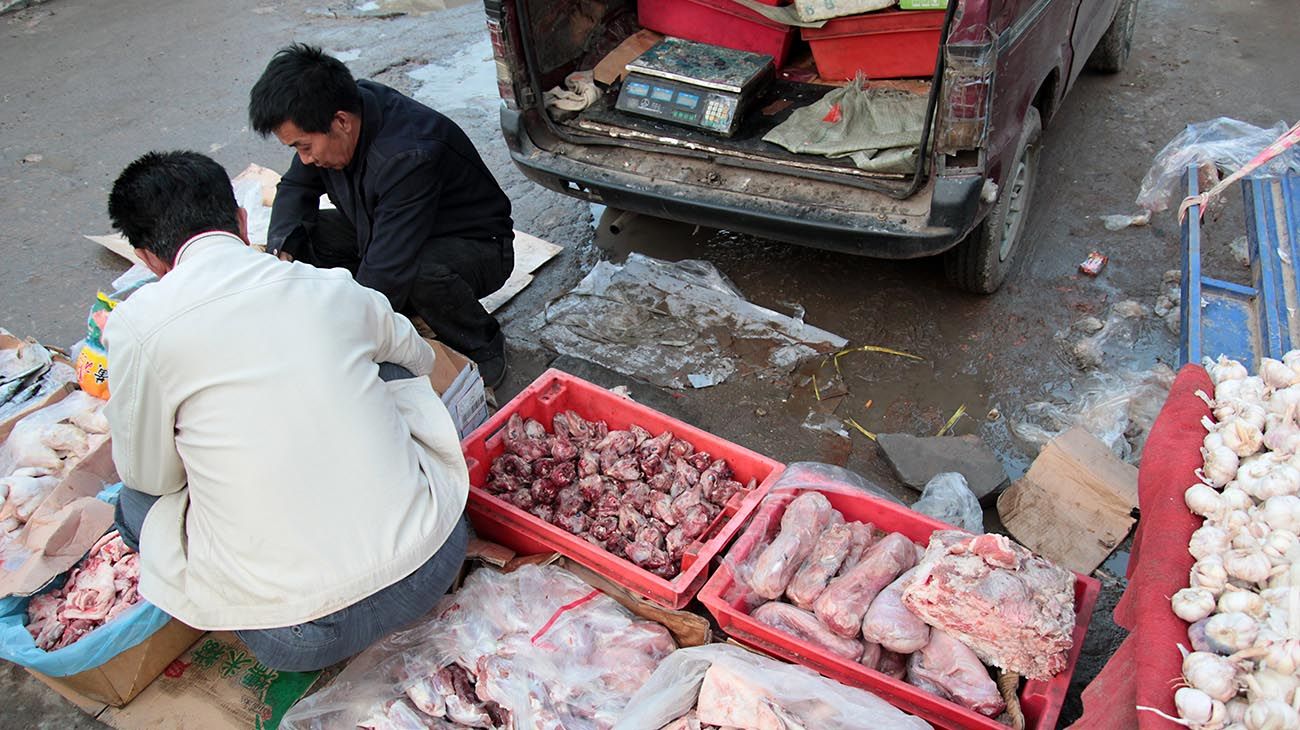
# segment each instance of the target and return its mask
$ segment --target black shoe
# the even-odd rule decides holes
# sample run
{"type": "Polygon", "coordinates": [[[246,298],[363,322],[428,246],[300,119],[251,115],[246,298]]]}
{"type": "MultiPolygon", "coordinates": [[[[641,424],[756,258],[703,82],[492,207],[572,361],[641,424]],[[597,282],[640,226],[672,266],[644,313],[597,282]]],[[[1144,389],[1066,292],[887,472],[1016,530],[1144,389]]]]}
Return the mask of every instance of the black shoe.
{"type": "Polygon", "coordinates": [[[496,389],[504,382],[507,372],[507,361],[504,348],[500,354],[478,363],[478,368],[486,388],[496,389]]]}

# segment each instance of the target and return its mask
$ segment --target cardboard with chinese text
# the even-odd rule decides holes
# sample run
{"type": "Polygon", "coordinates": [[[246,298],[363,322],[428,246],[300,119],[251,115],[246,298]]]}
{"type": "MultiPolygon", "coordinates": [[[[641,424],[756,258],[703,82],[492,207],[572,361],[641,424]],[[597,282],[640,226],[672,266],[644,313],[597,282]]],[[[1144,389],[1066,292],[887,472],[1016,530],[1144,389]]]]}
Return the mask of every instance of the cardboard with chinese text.
{"type": "Polygon", "coordinates": [[[157,680],[125,707],[106,709],[97,719],[118,730],[179,730],[183,728],[203,728],[207,730],[273,730],[291,706],[304,696],[317,680],[321,672],[279,672],[262,665],[232,632],[213,632],[203,636],[183,655],[171,663],[157,680]]]}

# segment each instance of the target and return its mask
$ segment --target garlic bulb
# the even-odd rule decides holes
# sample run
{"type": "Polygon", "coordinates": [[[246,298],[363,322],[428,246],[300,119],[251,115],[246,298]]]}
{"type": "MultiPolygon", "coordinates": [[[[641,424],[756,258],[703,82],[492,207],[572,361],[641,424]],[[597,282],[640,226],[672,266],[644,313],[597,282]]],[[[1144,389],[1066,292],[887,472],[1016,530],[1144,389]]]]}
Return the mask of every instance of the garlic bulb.
{"type": "Polygon", "coordinates": [[[1251,703],[1247,709],[1243,722],[1247,730],[1294,730],[1300,727],[1300,713],[1281,700],[1271,699],[1251,703]]]}
{"type": "Polygon", "coordinates": [[[1263,619],[1267,614],[1267,605],[1261,595],[1251,590],[1228,589],[1218,599],[1216,608],[1219,613],[1232,613],[1237,612],[1244,613],[1257,620],[1263,619]]]}
{"type": "MultiPolygon", "coordinates": [[[[1212,698],[1203,691],[1189,687],[1184,687],[1177,690],[1174,698],[1175,706],[1179,716],[1184,720],[1188,727],[1211,727],[1216,728],[1220,727],[1226,722],[1227,714],[1226,707],[1223,702],[1212,698]]],[[[1246,715],[1249,716],[1249,708],[1246,715]]]]}
{"type": "Polygon", "coordinates": [[[1248,510],[1254,506],[1254,501],[1247,493],[1236,487],[1228,487],[1219,492],[1225,512],[1233,510],[1248,510]]]}
{"type": "Polygon", "coordinates": [[[1192,556],[1198,560],[1209,555],[1221,555],[1227,552],[1232,544],[1231,539],[1226,531],[1210,523],[1207,523],[1192,533],[1188,549],[1192,556]]]}
{"type": "Polygon", "coordinates": [[[1230,613],[1215,614],[1208,619],[1205,629],[1208,637],[1213,641],[1228,647],[1233,651],[1240,651],[1253,645],[1259,633],[1259,625],[1255,620],[1245,613],[1236,612],[1230,613]]]}
{"type": "Polygon", "coordinates": [[[1230,700],[1225,703],[1229,722],[1232,723],[1242,723],[1249,703],[1243,698],[1239,697],[1230,700]]]}
{"type": "Polygon", "coordinates": [[[1183,677],[1191,687],[1200,690],[1213,699],[1226,702],[1236,696],[1239,690],[1239,683],[1237,679],[1238,666],[1227,658],[1207,652],[1194,652],[1185,654],[1182,666],[1183,677]]]}
{"type": "Polygon", "coordinates": [[[1266,409],[1269,414],[1283,415],[1290,409],[1294,409],[1294,413],[1300,413],[1300,387],[1291,386],[1273,392],[1266,401],[1266,409]]]}
{"type": "Polygon", "coordinates": [[[1225,510],[1224,501],[1220,492],[1202,483],[1192,485],[1186,490],[1184,496],[1185,502],[1192,513],[1210,519],[1216,519],[1225,510]]]}
{"type": "Polygon", "coordinates": [[[1300,533],[1300,497],[1288,494],[1269,497],[1257,511],[1257,517],[1261,519],[1271,528],[1278,530],[1285,530],[1292,533],[1300,533]]]}
{"type": "Polygon", "coordinates": [[[1294,370],[1281,361],[1266,357],[1261,359],[1259,373],[1261,378],[1269,388],[1274,389],[1285,388],[1300,382],[1300,378],[1294,370]]]}
{"type": "Polygon", "coordinates": [[[1205,366],[1216,388],[1222,383],[1231,380],[1239,380],[1248,377],[1249,373],[1244,365],[1221,354],[1216,361],[1210,361],[1208,356],[1205,360],[1205,366]]]}
{"type": "Polygon", "coordinates": [[[1245,676],[1245,681],[1248,701],[1254,703],[1262,700],[1275,699],[1290,704],[1297,688],[1300,688],[1300,678],[1292,674],[1284,673],[1268,668],[1261,668],[1245,676]]]}
{"type": "Polygon", "coordinates": [[[1258,501],[1263,501],[1273,496],[1287,494],[1295,494],[1300,487],[1300,470],[1288,462],[1284,455],[1265,453],[1252,456],[1241,461],[1232,485],[1240,489],[1258,501]]]}
{"type": "Polygon", "coordinates": [[[1283,363],[1294,370],[1300,371],[1300,349],[1293,349],[1284,354],[1282,358],[1283,363]]]}
{"type": "Polygon", "coordinates": [[[1217,424],[1211,423],[1207,417],[1203,419],[1203,425],[1221,435],[1224,445],[1239,457],[1247,457],[1259,452],[1263,445],[1263,434],[1261,429],[1240,416],[1236,416],[1217,424]]]}
{"type": "Polygon", "coordinates": [[[1268,645],[1267,653],[1263,659],[1263,664],[1269,668],[1286,675],[1295,676],[1300,669],[1300,640],[1294,639],[1276,641],[1268,645]]]}
{"type": "Polygon", "coordinates": [[[1256,520],[1252,516],[1252,519],[1231,532],[1231,548],[1242,550],[1261,550],[1264,539],[1268,536],[1270,530],[1266,524],[1256,520]]]}
{"type": "Polygon", "coordinates": [[[1273,566],[1279,566],[1288,565],[1300,559],[1300,538],[1295,533],[1284,530],[1272,530],[1262,543],[1260,549],[1273,566]]]}
{"type": "Polygon", "coordinates": [[[1203,588],[1184,588],[1175,593],[1171,600],[1172,610],[1179,618],[1190,623],[1194,623],[1208,617],[1215,611],[1216,605],[1215,597],[1210,591],[1203,588]]]}
{"type": "Polygon", "coordinates": [[[1204,464],[1203,468],[1197,471],[1197,475],[1210,485],[1217,487],[1222,487],[1230,483],[1236,478],[1239,468],[1239,457],[1230,449],[1221,444],[1211,449],[1201,448],[1204,464]]]}
{"type": "Polygon", "coordinates": [[[1225,512],[1218,523],[1221,527],[1231,535],[1235,536],[1242,531],[1244,527],[1252,522],[1252,518],[1247,510],[1238,509],[1225,512]]]}
{"type": "Polygon", "coordinates": [[[1229,576],[1251,583],[1260,583],[1269,579],[1273,567],[1268,557],[1261,552],[1250,549],[1235,549],[1228,551],[1224,557],[1224,566],[1229,576]]]}
{"type": "Polygon", "coordinates": [[[1263,440],[1264,446],[1271,451],[1289,455],[1294,454],[1300,447],[1300,427],[1295,420],[1292,408],[1281,414],[1273,413],[1267,414],[1263,440]]]}
{"type": "Polygon", "coordinates": [[[1204,588],[1217,597],[1225,590],[1228,577],[1222,556],[1216,555],[1210,555],[1196,561],[1191,568],[1189,583],[1192,588],[1204,588]]]}

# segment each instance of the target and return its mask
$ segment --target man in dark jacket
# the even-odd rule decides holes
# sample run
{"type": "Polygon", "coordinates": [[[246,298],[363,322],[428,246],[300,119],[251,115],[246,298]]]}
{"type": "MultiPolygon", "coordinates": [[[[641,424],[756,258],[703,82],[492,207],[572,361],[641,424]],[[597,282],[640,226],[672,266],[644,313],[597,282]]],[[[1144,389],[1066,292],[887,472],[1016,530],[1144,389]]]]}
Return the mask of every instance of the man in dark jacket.
{"type": "Polygon", "coordinates": [[[278,186],[268,233],[267,252],[319,266],[349,268],[358,283],[386,294],[395,310],[422,318],[442,341],[476,361],[486,384],[494,388],[505,376],[504,336],[498,322],[477,301],[502,286],[513,269],[513,237],[510,202],[463,131],[452,120],[382,84],[366,80],[356,81],[343,63],[313,47],[297,44],[278,51],[250,93],[249,115],[252,128],[264,137],[272,134],[298,153],[278,186]],[[319,210],[320,195],[326,194],[335,209],[319,210]]]}

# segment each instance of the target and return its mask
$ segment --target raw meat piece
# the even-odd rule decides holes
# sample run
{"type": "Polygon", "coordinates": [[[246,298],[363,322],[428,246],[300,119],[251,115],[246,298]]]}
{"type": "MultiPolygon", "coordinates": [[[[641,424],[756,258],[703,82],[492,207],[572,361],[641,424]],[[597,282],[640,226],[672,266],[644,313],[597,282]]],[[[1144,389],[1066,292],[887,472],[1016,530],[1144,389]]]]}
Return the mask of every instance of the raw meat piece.
{"type": "Polygon", "coordinates": [[[689,456],[694,452],[694,448],[692,444],[684,440],[675,438],[670,442],[669,449],[669,454],[674,457],[679,459],[689,456]]]}
{"type": "Polygon", "coordinates": [[[750,583],[755,593],[764,598],[775,599],[782,595],[794,574],[814,548],[818,537],[829,524],[833,510],[828,500],[820,492],[810,491],[802,494],[790,503],[782,516],[780,532],[760,554],[755,564],[750,583]]]}
{"type": "Polygon", "coordinates": [[[534,504],[538,506],[544,505],[548,506],[553,504],[559,491],[560,487],[556,484],[548,479],[537,479],[533,484],[530,490],[533,498],[534,504]]]}
{"type": "Polygon", "coordinates": [[[577,472],[575,464],[570,461],[555,463],[548,477],[550,481],[562,488],[576,484],[577,480],[577,472]]]}
{"type": "Polygon", "coordinates": [[[41,440],[44,445],[57,452],[67,453],[79,458],[85,456],[89,450],[89,445],[86,432],[80,428],[70,423],[55,423],[47,426],[42,430],[41,440]]]}
{"type": "Polygon", "coordinates": [[[841,637],[833,633],[812,613],[778,601],[772,601],[756,608],[751,615],[755,620],[784,632],[822,648],[827,652],[855,662],[862,656],[864,649],[862,643],[854,639],[841,637]]]}
{"type": "Polygon", "coordinates": [[[673,434],[669,431],[665,431],[658,436],[643,442],[637,448],[639,456],[643,459],[654,457],[662,461],[668,456],[670,446],[673,439],[673,434]]]}
{"type": "Polygon", "coordinates": [[[873,642],[864,642],[864,648],[862,656],[857,660],[864,666],[871,669],[878,669],[884,649],[878,644],[873,642]]]}
{"type": "Polygon", "coordinates": [[[622,457],[632,452],[637,446],[636,438],[631,432],[623,430],[610,430],[607,435],[595,444],[593,448],[602,453],[602,458],[607,450],[612,452],[618,456],[622,457]]]}
{"type": "Polygon", "coordinates": [[[49,650],[57,643],[66,627],[59,619],[58,612],[63,603],[63,594],[61,590],[57,590],[50,593],[33,597],[29,602],[28,609],[29,620],[27,626],[28,631],[32,634],[37,647],[43,650],[49,650]]]}
{"type": "Polygon", "coordinates": [[[546,504],[535,504],[529,511],[530,513],[546,522],[554,522],[555,517],[553,507],[546,504]]]}
{"type": "Polygon", "coordinates": [[[657,547],[663,547],[664,534],[654,527],[648,525],[637,531],[635,538],[636,542],[643,543],[657,547]]]}
{"type": "Polygon", "coordinates": [[[35,476],[13,475],[0,480],[0,520],[13,519],[16,524],[25,524],[45,498],[61,482],[57,476],[35,476]]]}
{"type": "Polygon", "coordinates": [[[872,602],[865,615],[862,627],[862,633],[865,640],[879,643],[888,650],[902,654],[909,654],[923,648],[929,641],[930,627],[903,604],[902,597],[904,591],[911,583],[918,569],[912,568],[904,573],[882,590],[872,602]]]}
{"type": "Polygon", "coordinates": [[[705,451],[696,451],[682,459],[687,462],[698,472],[702,472],[710,466],[713,462],[711,455],[705,451]]]}
{"type": "Polygon", "coordinates": [[[856,521],[845,523],[852,531],[850,547],[845,559],[838,572],[842,575],[858,563],[868,548],[876,542],[877,538],[873,525],[856,521]]]}
{"type": "Polygon", "coordinates": [[[406,701],[400,699],[387,703],[385,707],[357,725],[360,730],[427,730],[438,726],[434,725],[435,720],[431,717],[425,716],[411,707],[406,701]]]}
{"type": "Polygon", "coordinates": [[[533,508],[535,501],[529,489],[521,489],[514,492],[504,494],[503,497],[507,502],[520,509],[528,511],[533,508]]]}
{"type": "Polygon", "coordinates": [[[489,472],[494,475],[506,475],[520,477],[532,477],[532,468],[530,464],[518,455],[510,453],[505,453],[494,460],[489,472]]]}
{"type": "Polygon", "coordinates": [[[619,481],[636,481],[642,478],[640,467],[635,457],[621,457],[604,470],[605,475],[619,481]]]}
{"type": "Polygon", "coordinates": [[[590,536],[603,543],[618,533],[618,521],[616,517],[612,516],[606,516],[592,522],[589,529],[590,536]]]}
{"type": "Polygon", "coordinates": [[[468,672],[458,665],[453,664],[440,671],[448,674],[445,678],[450,680],[454,693],[445,697],[446,717],[454,722],[471,727],[489,728],[493,727],[491,718],[478,699],[473,686],[473,681],[468,672]]]}
{"type": "Polygon", "coordinates": [[[623,505],[618,512],[618,526],[619,532],[630,537],[635,535],[639,530],[648,525],[648,521],[644,516],[628,505],[623,505]]]}
{"type": "Polygon", "coordinates": [[[655,546],[641,541],[633,541],[626,546],[626,554],[628,559],[638,566],[653,571],[660,570],[671,564],[666,551],[655,546]]]}
{"type": "Polygon", "coordinates": [[[677,719],[664,726],[661,730],[703,730],[697,714],[695,710],[691,710],[688,714],[677,719]]]}
{"type": "Polygon", "coordinates": [[[903,572],[915,565],[915,552],[912,541],[900,533],[891,533],[871,547],[861,561],[849,571],[831,581],[814,603],[814,612],[834,632],[845,637],[854,637],[860,634],[864,614],[876,595],[903,572]]]}
{"type": "MultiPolygon", "coordinates": [[[[674,478],[675,482],[680,482],[686,487],[694,486],[698,483],[700,475],[699,471],[687,461],[683,459],[676,462],[674,466],[674,478]]],[[[679,490],[673,490],[673,496],[675,496],[679,490]]]]}
{"type": "Polygon", "coordinates": [[[571,516],[585,509],[588,501],[584,499],[578,487],[574,486],[570,486],[559,490],[556,496],[556,514],[559,516],[571,516]]]}
{"type": "Polygon", "coordinates": [[[577,471],[580,477],[590,477],[598,474],[600,469],[600,457],[599,453],[585,448],[579,455],[577,463],[577,471]]]}
{"type": "Polygon", "coordinates": [[[937,628],[932,630],[930,640],[924,648],[909,658],[907,670],[908,681],[918,687],[987,716],[995,717],[1005,709],[1005,704],[994,680],[974,652],[948,633],[937,628]]]}
{"type": "Polygon", "coordinates": [[[524,430],[526,437],[536,440],[544,440],[548,435],[545,426],[535,419],[530,418],[524,420],[524,430]]]}
{"type": "Polygon", "coordinates": [[[883,650],[881,654],[878,664],[877,670],[886,675],[901,680],[905,680],[907,673],[907,663],[910,656],[900,654],[886,650],[883,650]]]}
{"type": "Polygon", "coordinates": [[[704,505],[697,505],[686,512],[678,522],[677,527],[681,529],[685,538],[692,540],[704,534],[713,520],[715,515],[704,505]]]}
{"type": "Polygon", "coordinates": [[[86,560],[81,568],[74,570],[65,590],[67,595],[65,605],[60,614],[60,618],[66,621],[81,619],[102,621],[110,609],[116,594],[113,565],[102,557],[91,557],[86,560]]]}
{"type": "Polygon", "coordinates": [[[706,499],[720,507],[724,506],[737,492],[751,490],[756,482],[752,478],[748,486],[743,485],[739,482],[732,479],[720,479],[711,489],[707,489],[704,494],[706,499]]]}
{"type": "Polygon", "coordinates": [[[670,511],[673,519],[664,521],[674,525],[681,521],[687,512],[695,507],[704,504],[701,487],[698,485],[682,492],[672,500],[670,511]]]}
{"type": "Polygon", "coordinates": [[[653,490],[644,482],[640,481],[625,483],[622,495],[623,502],[639,512],[645,513],[654,494],[653,490]]]}
{"type": "Polygon", "coordinates": [[[665,536],[665,548],[671,561],[674,563],[680,562],[682,556],[695,539],[685,535],[682,527],[680,525],[671,529],[665,536]]]}
{"type": "Polygon", "coordinates": [[[847,555],[851,540],[852,532],[847,525],[837,525],[828,528],[821,533],[812,552],[795,574],[786,589],[786,595],[794,605],[806,610],[811,609],[813,603],[834,576],[847,555]]]}
{"type": "Polygon", "coordinates": [[[650,515],[667,523],[676,524],[672,509],[672,499],[669,494],[661,492],[657,492],[651,496],[647,506],[647,510],[650,515]]]}
{"type": "Polygon", "coordinates": [[[1035,555],[1001,535],[973,536],[962,531],[936,531],[911,585],[903,592],[903,603],[926,623],[948,632],[972,649],[986,663],[1035,679],[1047,679],[1065,668],[1075,626],[1073,578],[1069,572],[1035,555]]]}
{"type": "Polygon", "coordinates": [[[572,534],[580,535],[588,531],[591,523],[586,514],[579,512],[565,515],[561,514],[555,517],[556,524],[572,534]]]}
{"type": "Polygon", "coordinates": [[[607,516],[618,516],[621,512],[621,505],[617,493],[611,488],[592,501],[591,508],[591,516],[596,519],[603,518],[607,516]]]}
{"type": "Polygon", "coordinates": [[[635,424],[631,424],[628,430],[634,438],[634,448],[638,448],[647,441],[651,439],[652,435],[643,428],[635,424]]]}
{"type": "Polygon", "coordinates": [[[434,686],[433,677],[427,677],[406,689],[405,694],[418,710],[433,717],[444,717],[446,712],[445,703],[446,696],[440,693],[434,686]]]}
{"type": "Polygon", "coordinates": [[[531,475],[534,480],[540,480],[548,478],[556,463],[555,460],[549,457],[542,457],[532,462],[531,467],[531,475]]]}
{"type": "Polygon", "coordinates": [[[605,492],[613,488],[613,481],[595,474],[584,476],[578,480],[577,487],[582,497],[589,501],[595,501],[605,492]]]}
{"type": "Polygon", "coordinates": [[[645,479],[649,479],[662,473],[664,465],[661,457],[653,454],[649,456],[638,456],[637,461],[639,468],[645,479]]]}
{"type": "Polygon", "coordinates": [[[660,492],[668,493],[671,488],[673,481],[673,477],[671,473],[665,472],[661,472],[653,475],[648,475],[646,482],[653,490],[660,492]]]}
{"type": "Polygon", "coordinates": [[[575,446],[571,440],[557,436],[549,436],[548,441],[551,457],[558,461],[566,461],[577,458],[579,452],[577,446],[575,446]]]}

